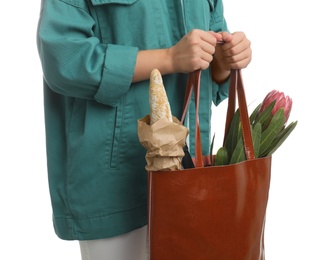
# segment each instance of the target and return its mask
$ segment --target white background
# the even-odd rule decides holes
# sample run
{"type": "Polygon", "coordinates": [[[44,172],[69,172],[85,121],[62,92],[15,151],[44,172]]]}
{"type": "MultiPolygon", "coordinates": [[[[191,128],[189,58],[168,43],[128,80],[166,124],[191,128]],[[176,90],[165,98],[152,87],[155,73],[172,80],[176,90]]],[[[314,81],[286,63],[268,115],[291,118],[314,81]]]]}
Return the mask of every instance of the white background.
{"type": "MultiPolygon", "coordinates": [[[[321,0],[304,1],[300,0],[267,1],[263,0],[225,0],[225,15],[228,22],[230,31],[244,31],[252,42],[253,56],[252,63],[242,72],[250,111],[261,101],[267,93],[273,89],[283,91],[293,99],[293,109],[289,120],[299,122],[295,130],[273,157],[272,176],[266,223],[265,242],[267,260],[308,260],[317,259],[327,260],[327,216],[326,209],[327,188],[327,170],[323,167],[326,157],[326,104],[324,95],[326,87],[326,13],[321,0]]],[[[1,260],[5,254],[7,259],[64,260],[80,259],[78,243],[63,241],[55,236],[52,226],[50,200],[48,192],[46,166],[43,118],[42,75],[37,52],[35,39],[40,1],[4,1],[1,5],[2,12],[0,19],[2,28],[0,41],[1,87],[0,116],[1,120],[0,151],[0,206],[1,260]]],[[[222,135],[225,116],[225,101],[220,107],[214,108],[213,129],[217,137],[222,135]]]]}

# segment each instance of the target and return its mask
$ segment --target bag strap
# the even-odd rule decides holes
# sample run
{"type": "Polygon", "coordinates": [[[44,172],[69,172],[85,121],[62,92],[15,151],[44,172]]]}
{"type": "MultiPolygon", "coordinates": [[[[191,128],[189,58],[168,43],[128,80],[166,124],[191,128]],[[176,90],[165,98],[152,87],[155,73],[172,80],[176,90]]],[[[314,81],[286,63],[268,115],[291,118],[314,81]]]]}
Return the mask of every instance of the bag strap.
{"type": "Polygon", "coordinates": [[[231,80],[229,90],[228,107],[227,111],[225,128],[224,143],[227,136],[228,131],[229,131],[232,119],[235,112],[236,97],[236,93],[237,93],[240,116],[241,126],[245,152],[247,160],[255,159],[253,142],[251,128],[248,113],[248,108],[246,100],[244,86],[241,73],[241,70],[231,70],[231,80]]]}
{"type": "Polygon", "coordinates": [[[196,126],[195,131],[195,167],[204,167],[204,164],[202,154],[202,148],[200,132],[199,119],[199,106],[200,88],[200,84],[201,70],[196,70],[196,71],[189,73],[187,83],[185,94],[184,98],[183,111],[181,119],[181,122],[184,123],[185,118],[190,101],[192,92],[193,89],[195,101],[196,116],[195,121],[196,126]]]}
{"type": "MultiPolygon", "coordinates": [[[[240,70],[231,70],[230,81],[227,113],[226,118],[224,140],[224,144],[231,124],[232,119],[235,112],[236,102],[236,93],[238,98],[238,104],[240,113],[240,117],[242,133],[246,156],[247,160],[255,159],[254,149],[248,113],[247,105],[242,77],[240,70]]],[[[181,119],[182,124],[184,122],[186,113],[190,102],[192,90],[193,90],[195,99],[195,107],[196,111],[195,126],[195,167],[204,167],[202,152],[199,118],[199,107],[200,85],[201,70],[197,70],[196,71],[189,73],[187,83],[186,90],[184,98],[183,111],[181,119]]]]}

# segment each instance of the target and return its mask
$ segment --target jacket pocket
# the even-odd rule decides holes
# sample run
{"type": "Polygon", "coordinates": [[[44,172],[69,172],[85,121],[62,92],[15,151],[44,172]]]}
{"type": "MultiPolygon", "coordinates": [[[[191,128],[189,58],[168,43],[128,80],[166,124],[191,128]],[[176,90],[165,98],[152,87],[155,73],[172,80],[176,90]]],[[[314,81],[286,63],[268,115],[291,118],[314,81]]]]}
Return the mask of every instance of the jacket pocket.
{"type": "Polygon", "coordinates": [[[114,121],[115,119],[112,135],[111,149],[110,158],[109,157],[110,162],[109,166],[111,169],[115,169],[118,167],[119,163],[120,153],[120,149],[122,138],[121,138],[123,126],[124,116],[125,100],[125,96],[123,96],[119,105],[112,109],[115,109],[115,114],[114,121]]]}
{"type": "Polygon", "coordinates": [[[117,161],[120,157],[119,154],[124,113],[124,98],[117,107],[107,107],[92,101],[87,100],[75,99],[67,137],[68,161],[69,170],[72,174],[76,172],[88,172],[108,173],[109,169],[115,169],[119,165],[117,161]]]}
{"type": "Polygon", "coordinates": [[[154,49],[167,47],[167,29],[170,24],[165,20],[164,11],[156,1],[144,0],[90,0],[91,6],[90,5],[91,12],[99,28],[99,36],[101,43],[108,44],[125,45],[137,47],[141,50],[146,49],[154,49]]]}
{"type": "Polygon", "coordinates": [[[91,0],[91,1],[94,6],[106,4],[118,4],[127,5],[131,5],[140,0],[91,0]]]}

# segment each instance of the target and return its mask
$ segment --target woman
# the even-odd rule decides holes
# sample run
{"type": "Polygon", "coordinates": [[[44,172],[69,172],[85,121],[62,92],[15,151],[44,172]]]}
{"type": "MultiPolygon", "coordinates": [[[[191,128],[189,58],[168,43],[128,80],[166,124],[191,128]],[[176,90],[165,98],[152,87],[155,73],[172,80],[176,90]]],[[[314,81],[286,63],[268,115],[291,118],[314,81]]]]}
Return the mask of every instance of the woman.
{"type": "MultiPolygon", "coordinates": [[[[211,102],[217,105],[228,95],[228,78],[231,69],[245,68],[251,60],[250,42],[242,32],[228,33],[221,0],[170,0],[162,1],[140,0],[43,0],[37,34],[37,43],[44,75],[44,98],[48,173],[55,233],[63,240],[79,240],[83,259],[145,260],[146,255],[147,195],[145,163],[145,149],[140,145],[137,134],[137,120],[149,113],[148,94],[150,72],[156,67],[162,74],[173,115],[180,118],[188,71],[201,70],[200,116],[204,156],[209,153],[211,102]],[[216,43],[223,41],[223,45],[216,43]]],[[[190,140],[193,140],[194,113],[191,108],[186,122],[190,129],[190,140]]],[[[191,151],[194,144],[190,142],[191,151]]]]}

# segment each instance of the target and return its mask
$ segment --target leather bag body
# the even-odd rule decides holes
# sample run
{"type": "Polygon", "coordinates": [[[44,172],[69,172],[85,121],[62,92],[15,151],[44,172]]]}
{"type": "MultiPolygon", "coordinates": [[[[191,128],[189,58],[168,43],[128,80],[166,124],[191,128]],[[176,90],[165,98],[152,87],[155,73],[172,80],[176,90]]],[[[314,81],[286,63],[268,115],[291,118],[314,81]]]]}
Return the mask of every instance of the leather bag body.
{"type": "MultiPolygon", "coordinates": [[[[154,171],[148,173],[149,209],[149,251],[151,260],[264,260],[264,238],[265,216],[269,192],[271,168],[271,157],[259,158],[254,157],[253,146],[242,79],[240,71],[232,71],[225,130],[225,138],[230,124],[232,115],[235,110],[235,97],[237,93],[242,125],[243,138],[247,160],[236,164],[221,166],[211,166],[206,163],[208,157],[202,155],[199,121],[197,115],[195,141],[196,147],[194,162],[195,168],[172,171],[154,171]]],[[[198,108],[200,81],[200,71],[189,76],[188,90],[194,89],[196,108],[198,108]]],[[[186,94],[186,100],[184,107],[188,105],[190,90],[186,94]]]]}

